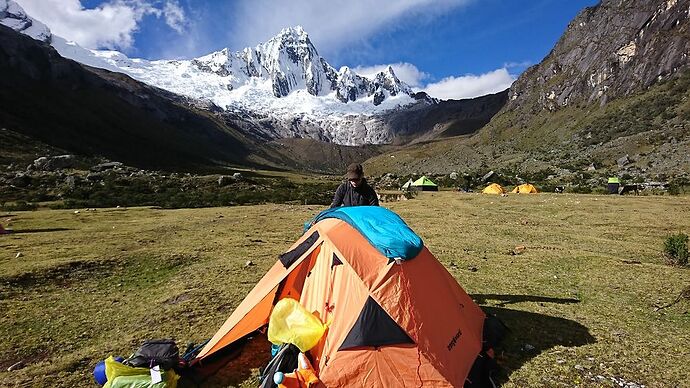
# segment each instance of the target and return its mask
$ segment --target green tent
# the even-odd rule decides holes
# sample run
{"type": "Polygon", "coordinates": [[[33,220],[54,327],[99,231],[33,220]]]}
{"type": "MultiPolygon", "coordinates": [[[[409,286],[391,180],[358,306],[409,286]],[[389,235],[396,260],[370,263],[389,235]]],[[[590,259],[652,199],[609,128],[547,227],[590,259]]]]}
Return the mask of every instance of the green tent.
{"type": "Polygon", "coordinates": [[[423,176],[411,184],[411,187],[417,190],[426,191],[438,191],[438,185],[425,176],[423,176]]]}
{"type": "Polygon", "coordinates": [[[620,185],[620,181],[618,177],[609,177],[607,187],[609,194],[618,194],[620,185]]]}

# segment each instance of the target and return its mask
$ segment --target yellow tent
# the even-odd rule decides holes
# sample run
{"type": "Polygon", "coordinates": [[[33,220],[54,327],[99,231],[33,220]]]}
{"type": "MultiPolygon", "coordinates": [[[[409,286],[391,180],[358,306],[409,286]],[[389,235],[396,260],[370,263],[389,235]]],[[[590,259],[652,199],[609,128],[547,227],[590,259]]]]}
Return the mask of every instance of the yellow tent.
{"type": "Polygon", "coordinates": [[[532,185],[528,183],[527,184],[523,184],[515,187],[512,191],[512,193],[519,193],[523,194],[526,193],[538,193],[538,190],[532,185]]]}
{"type": "Polygon", "coordinates": [[[492,183],[483,190],[482,193],[487,194],[502,194],[506,193],[505,189],[501,186],[495,183],[492,183]]]}

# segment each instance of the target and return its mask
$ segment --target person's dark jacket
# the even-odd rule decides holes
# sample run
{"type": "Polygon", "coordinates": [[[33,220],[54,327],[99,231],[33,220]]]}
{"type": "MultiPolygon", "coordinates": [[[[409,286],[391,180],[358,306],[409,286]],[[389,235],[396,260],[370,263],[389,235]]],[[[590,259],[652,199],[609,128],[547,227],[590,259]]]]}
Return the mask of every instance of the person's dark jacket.
{"type": "Polygon", "coordinates": [[[373,188],[363,179],[359,186],[355,188],[349,181],[343,182],[337,189],[332,203],[330,207],[332,208],[342,206],[378,206],[379,203],[377,195],[373,188]]]}

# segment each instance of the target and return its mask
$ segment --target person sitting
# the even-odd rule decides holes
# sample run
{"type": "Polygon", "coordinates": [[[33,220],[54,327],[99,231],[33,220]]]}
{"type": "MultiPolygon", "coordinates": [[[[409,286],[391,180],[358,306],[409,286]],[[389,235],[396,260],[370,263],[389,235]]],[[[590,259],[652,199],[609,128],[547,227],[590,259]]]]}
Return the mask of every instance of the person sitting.
{"type": "Polygon", "coordinates": [[[379,206],[378,197],[374,189],[369,185],[364,177],[363,168],[360,164],[353,163],[348,166],[346,174],[347,180],[340,185],[337,189],[330,207],[333,208],[343,206],[379,206]]]}

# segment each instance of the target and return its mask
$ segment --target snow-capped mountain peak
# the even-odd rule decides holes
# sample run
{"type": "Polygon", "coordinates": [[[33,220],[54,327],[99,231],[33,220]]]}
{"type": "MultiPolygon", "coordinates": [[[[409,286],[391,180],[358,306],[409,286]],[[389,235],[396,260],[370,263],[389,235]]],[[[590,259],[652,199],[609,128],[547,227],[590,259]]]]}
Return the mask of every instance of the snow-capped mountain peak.
{"type": "Polygon", "coordinates": [[[0,22],[34,38],[51,44],[63,56],[88,65],[124,73],[138,80],[192,99],[209,101],[224,110],[229,119],[257,136],[268,139],[291,137],[307,137],[349,145],[389,143],[393,136],[392,131],[380,117],[386,112],[415,102],[411,88],[399,79],[390,67],[370,78],[357,74],[346,66],[337,71],[317,51],[305,30],[300,26],[285,28],[266,42],[237,51],[227,48],[190,60],[150,60],[130,58],[120,52],[109,50],[88,50],[51,33],[48,27],[30,17],[13,0],[0,0],[0,22]]]}
{"type": "Polygon", "coordinates": [[[9,0],[0,0],[0,23],[37,40],[49,43],[52,35],[48,27],[42,23],[28,16],[21,6],[18,5],[15,1],[9,0]]]}

